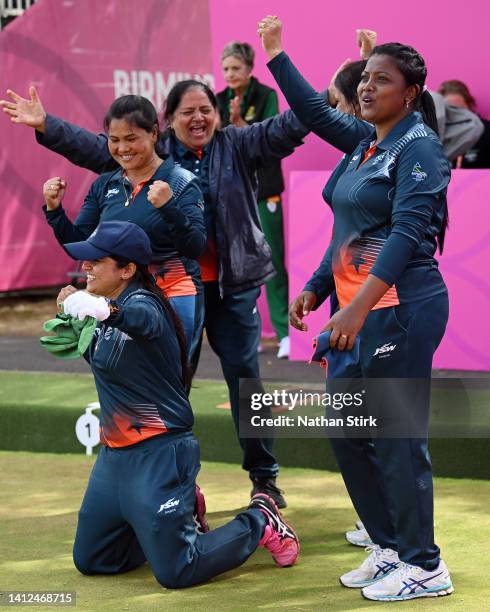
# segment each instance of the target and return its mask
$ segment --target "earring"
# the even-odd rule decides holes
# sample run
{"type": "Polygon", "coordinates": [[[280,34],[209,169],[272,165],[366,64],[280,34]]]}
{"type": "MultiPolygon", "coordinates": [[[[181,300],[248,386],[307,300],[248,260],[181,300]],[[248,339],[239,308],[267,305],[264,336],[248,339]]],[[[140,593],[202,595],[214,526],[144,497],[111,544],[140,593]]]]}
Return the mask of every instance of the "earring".
{"type": "Polygon", "coordinates": [[[409,109],[411,101],[410,100],[406,100],[406,108],[409,109]]]}

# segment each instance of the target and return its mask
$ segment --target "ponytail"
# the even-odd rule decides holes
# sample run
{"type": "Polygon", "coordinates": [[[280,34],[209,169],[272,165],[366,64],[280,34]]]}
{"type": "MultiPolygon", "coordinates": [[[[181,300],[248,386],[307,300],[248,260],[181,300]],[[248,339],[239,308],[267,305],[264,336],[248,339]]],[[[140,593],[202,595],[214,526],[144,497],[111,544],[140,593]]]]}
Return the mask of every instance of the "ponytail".
{"type": "MultiPolygon", "coordinates": [[[[191,370],[189,365],[187,344],[183,327],[180,319],[175,312],[161,288],[157,285],[154,277],[146,265],[136,264],[137,268],[132,280],[140,285],[140,287],[153,294],[160,302],[163,306],[174,327],[180,351],[182,376],[182,381],[186,390],[190,389],[192,378],[191,370]]],[[[120,268],[124,267],[130,262],[124,259],[114,258],[120,268]]]]}
{"type": "Polygon", "coordinates": [[[425,89],[417,96],[415,104],[415,108],[421,112],[424,122],[429,127],[439,136],[435,105],[434,101],[430,93],[425,89]]]}

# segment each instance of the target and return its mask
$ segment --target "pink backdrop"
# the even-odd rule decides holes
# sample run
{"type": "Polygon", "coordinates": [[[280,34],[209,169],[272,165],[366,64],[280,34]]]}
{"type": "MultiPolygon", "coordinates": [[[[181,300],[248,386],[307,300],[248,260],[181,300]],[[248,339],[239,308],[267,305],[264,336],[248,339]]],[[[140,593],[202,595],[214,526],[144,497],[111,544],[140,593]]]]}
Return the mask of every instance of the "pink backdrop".
{"type": "MultiPolygon", "coordinates": [[[[490,190],[490,170],[460,170],[454,172],[448,193],[450,222],[450,229],[447,235],[444,253],[439,259],[441,271],[448,287],[450,298],[450,317],[445,337],[436,354],[434,362],[434,368],[490,371],[490,325],[488,315],[488,304],[490,293],[490,282],[485,263],[490,259],[490,226],[481,221],[488,217],[488,194],[490,190]]],[[[292,172],[290,179],[290,214],[294,221],[294,230],[290,224],[289,241],[291,255],[289,265],[290,297],[297,295],[318,265],[330,240],[332,225],[332,213],[321,197],[321,191],[330,173],[317,171],[292,172]]],[[[329,300],[305,319],[309,327],[307,334],[291,329],[292,349],[291,359],[304,360],[311,356],[312,339],[329,319],[329,300]]]]}
{"type": "MultiPolygon", "coordinates": [[[[47,110],[92,130],[101,131],[104,113],[114,98],[125,93],[145,95],[161,106],[168,90],[176,81],[197,76],[213,85],[208,0],[103,0],[86,0],[75,2],[56,0],[39,0],[34,6],[0,33],[0,91],[3,98],[7,87],[26,95],[29,84],[35,84],[47,110]]],[[[11,124],[1,116],[2,145],[0,151],[0,168],[3,202],[2,222],[0,229],[0,291],[60,284],[66,279],[66,272],[74,267],[74,263],[59,248],[41,210],[43,182],[52,176],[62,176],[69,182],[65,206],[73,218],[95,176],[89,172],[76,168],[59,156],[48,152],[35,143],[32,129],[11,124]]]]}
{"type": "MultiPolygon", "coordinates": [[[[483,115],[490,115],[488,80],[481,77],[490,59],[486,40],[490,8],[485,0],[467,0],[462,11],[449,10],[447,0],[436,0],[421,7],[391,0],[355,0],[344,6],[319,0],[298,4],[297,0],[149,0],[139,0],[136,12],[134,0],[85,0],[75,3],[61,0],[41,0],[0,33],[0,92],[9,87],[25,94],[30,83],[36,84],[48,110],[94,130],[100,129],[104,111],[115,96],[125,93],[145,94],[160,107],[170,87],[179,79],[198,76],[212,85],[214,72],[217,90],[224,86],[219,63],[221,48],[232,39],[247,40],[256,46],[257,54],[255,73],[261,81],[273,85],[256,33],[256,22],[266,13],[277,13],[285,23],[284,46],[314,87],[324,89],[337,65],[346,57],[357,57],[353,31],[361,26],[378,30],[380,42],[397,39],[417,46],[429,64],[428,87],[436,88],[443,79],[459,78],[468,82],[483,115]]],[[[61,175],[69,181],[66,209],[74,215],[95,176],[36,146],[31,129],[13,126],[4,117],[1,122],[0,175],[4,204],[0,234],[0,291],[62,283],[73,264],[59,249],[41,214],[41,184],[50,176],[61,175]]],[[[450,237],[447,258],[441,262],[452,291],[452,321],[439,366],[449,363],[445,356],[452,352],[459,362],[475,369],[485,362],[485,346],[475,349],[474,332],[468,340],[461,330],[469,317],[475,327],[474,301],[488,298],[488,281],[478,271],[479,248],[468,229],[468,209],[476,213],[486,202],[480,180],[468,173],[462,178],[456,177],[451,187],[452,236],[457,236],[457,243],[450,237]]],[[[338,152],[310,134],[304,147],[283,163],[287,182],[291,171],[320,171],[316,178],[297,175],[294,181],[312,181],[308,194],[321,216],[326,214],[319,196],[328,169],[333,168],[339,157],[338,152]]],[[[295,280],[299,273],[294,267],[304,256],[292,241],[303,237],[295,234],[287,252],[292,273],[291,296],[308,274],[316,255],[304,265],[302,281],[295,280]]],[[[264,305],[265,331],[271,332],[264,305]]],[[[489,219],[486,206],[478,220],[489,219]]],[[[286,226],[289,214],[286,191],[286,226]]]]}
{"type": "MultiPolygon", "coordinates": [[[[490,63],[490,54],[487,41],[490,6],[486,0],[468,0],[463,4],[453,6],[448,0],[434,0],[420,4],[403,2],[399,0],[353,0],[347,3],[331,2],[324,0],[309,0],[303,3],[292,0],[210,0],[210,10],[213,52],[213,66],[218,91],[224,87],[219,60],[222,47],[231,40],[247,41],[256,48],[255,76],[270,86],[276,86],[266,66],[266,57],[260,46],[256,30],[256,22],[266,14],[277,14],[284,23],[284,47],[303,74],[318,89],[325,89],[335,69],[347,56],[357,60],[358,51],[355,45],[355,30],[362,27],[377,30],[380,42],[398,41],[415,46],[426,60],[429,66],[428,87],[436,89],[443,80],[457,78],[466,82],[477,100],[479,112],[484,116],[490,116],[490,92],[487,67],[490,63]]],[[[305,144],[282,164],[287,182],[291,171],[333,169],[339,158],[339,152],[311,134],[305,144]]],[[[265,333],[271,334],[272,330],[263,299],[261,306],[265,333]]],[[[289,248],[289,267],[297,254],[289,248]]],[[[286,225],[290,216],[287,206],[287,189],[286,196],[286,225]]],[[[288,107],[282,97],[282,109],[288,107]]],[[[486,212],[485,217],[490,220],[490,213],[486,212]]]]}

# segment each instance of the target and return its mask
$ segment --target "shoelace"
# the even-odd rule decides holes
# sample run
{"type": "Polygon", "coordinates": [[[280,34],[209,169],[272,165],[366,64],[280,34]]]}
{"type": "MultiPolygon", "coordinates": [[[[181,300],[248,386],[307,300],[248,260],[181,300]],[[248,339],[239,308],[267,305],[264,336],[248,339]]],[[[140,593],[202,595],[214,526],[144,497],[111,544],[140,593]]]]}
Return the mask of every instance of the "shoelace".
{"type": "Polygon", "coordinates": [[[200,535],[202,535],[205,533],[199,520],[198,521],[198,517],[197,513],[193,513],[193,517],[195,528],[196,533],[200,535]]]}
{"type": "Polygon", "coordinates": [[[401,579],[405,577],[413,571],[419,569],[415,566],[414,566],[407,564],[403,562],[400,562],[400,566],[391,574],[391,578],[395,577],[401,579]]]}
{"type": "Polygon", "coordinates": [[[270,552],[277,553],[281,551],[282,547],[282,541],[280,537],[277,532],[273,531],[272,530],[271,534],[268,539],[266,544],[267,548],[270,552]]]}
{"type": "Polygon", "coordinates": [[[371,544],[367,546],[366,545],[365,550],[368,554],[369,552],[369,556],[367,560],[376,561],[378,557],[382,555],[382,550],[379,545],[375,544],[371,544]]]}
{"type": "Polygon", "coordinates": [[[275,531],[278,535],[278,536],[282,538],[286,536],[290,537],[290,534],[287,526],[282,522],[278,521],[277,524],[277,528],[275,531]]]}

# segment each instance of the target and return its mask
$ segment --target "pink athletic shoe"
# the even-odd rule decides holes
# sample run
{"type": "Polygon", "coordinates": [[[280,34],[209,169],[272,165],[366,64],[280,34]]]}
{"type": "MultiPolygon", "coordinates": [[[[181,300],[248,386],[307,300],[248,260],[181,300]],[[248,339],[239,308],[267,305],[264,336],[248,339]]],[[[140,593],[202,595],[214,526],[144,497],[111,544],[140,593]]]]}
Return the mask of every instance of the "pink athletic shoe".
{"type": "Polygon", "coordinates": [[[206,509],[205,497],[200,488],[196,483],[195,488],[195,504],[193,513],[193,517],[195,526],[196,534],[201,535],[209,531],[209,527],[205,517],[206,509]]]}
{"type": "Polygon", "coordinates": [[[264,532],[259,544],[267,549],[270,553],[276,564],[280,567],[288,567],[295,564],[299,555],[300,547],[299,540],[294,530],[289,524],[285,522],[273,499],[270,496],[260,493],[253,496],[249,505],[250,509],[258,509],[265,515],[267,522],[264,532]]]}

